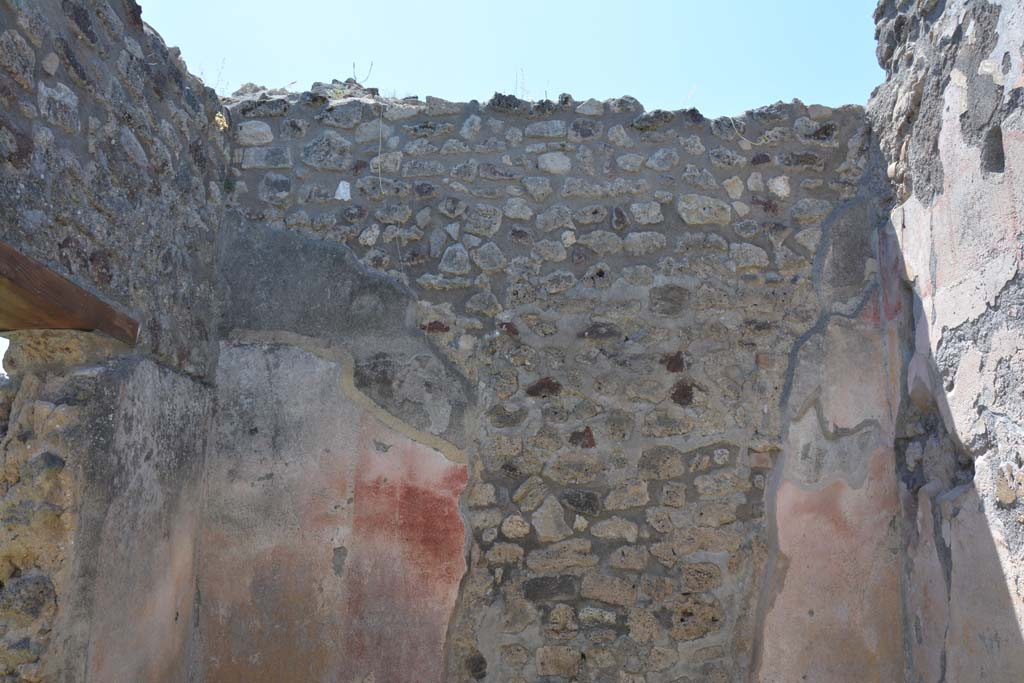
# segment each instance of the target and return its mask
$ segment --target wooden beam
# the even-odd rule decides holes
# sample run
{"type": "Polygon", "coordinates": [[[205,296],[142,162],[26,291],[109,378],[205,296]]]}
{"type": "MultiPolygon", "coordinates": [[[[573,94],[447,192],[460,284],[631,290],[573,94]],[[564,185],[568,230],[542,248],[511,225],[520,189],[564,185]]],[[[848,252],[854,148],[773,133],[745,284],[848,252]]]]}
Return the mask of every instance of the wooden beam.
{"type": "Polygon", "coordinates": [[[0,331],[35,329],[59,329],[98,330],[133,346],[138,340],[139,322],[120,312],[87,291],[0,241],[0,331]]]}

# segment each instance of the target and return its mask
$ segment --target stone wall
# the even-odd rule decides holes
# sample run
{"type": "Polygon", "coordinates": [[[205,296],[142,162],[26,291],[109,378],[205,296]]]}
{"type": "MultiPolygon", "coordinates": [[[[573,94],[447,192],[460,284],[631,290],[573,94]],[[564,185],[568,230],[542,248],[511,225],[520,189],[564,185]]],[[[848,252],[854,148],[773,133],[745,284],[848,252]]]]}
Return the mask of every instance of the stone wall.
{"type": "Polygon", "coordinates": [[[1024,419],[1020,400],[1022,311],[1020,206],[1024,205],[1024,120],[1022,110],[1024,13],[1017,2],[881,2],[876,13],[880,60],[888,79],[876,92],[868,109],[888,160],[888,172],[897,194],[889,236],[892,258],[891,287],[913,290],[905,335],[904,401],[898,442],[905,612],[904,634],[908,663],[908,680],[1017,680],[1024,669],[1021,517],[1018,496],[1024,493],[1021,454],[1024,419]]]}
{"type": "Polygon", "coordinates": [[[1020,10],[987,2],[881,2],[877,13],[880,59],[889,76],[866,110],[780,103],[710,121],[695,110],[646,112],[633,98],[528,102],[497,94],[488,104],[387,98],[348,80],[292,93],[249,86],[219,102],[142,21],[136,3],[6,0],[0,7],[0,238],[142,321],[141,342],[133,349],[88,332],[17,332],[7,362],[13,379],[0,387],[3,469],[0,505],[0,673],[5,681],[211,680],[478,681],[869,681],[1014,680],[1020,677],[1020,476],[1018,230],[1020,10]]]}
{"type": "Polygon", "coordinates": [[[167,48],[158,34],[141,22],[141,9],[133,2],[101,2],[6,0],[0,5],[0,92],[4,109],[0,123],[0,198],[1,239],[143,320],[140,345],[167,364],[199,377],[208,374],[211,365],[215,239],[221,220],[221,199],[226,173],[226,136],[216,121],[221,106],[215,93],[189,74],[175,51],[167,48]]]}
{"type": "MultiPolygon", "coordinates": [[[[227,101],[235,142],[232,205],[247,241],[224,254],[249,254],[260,241],[274,239],[276,255],[293,243],[347,246],[367,269],[380,272],[410,291],[410,314],[428,342],[477,387],[476,410],[465,438],[470,481],[463,499],[470,563],[449,632],[445,680],[535,680],[538,676],[585,680],[741,680],[763,666],[765,680],[841,670],[889,681],[901,667],[892,467],[892,417],[888,412],[872,238],[886,208],[875,198],[880,171],[864,176],[870,150],[861,110],[776,104],[737,117],[707,121],[696,111],[646,113],[634,99],[529,103],[497,95],[488,105],[386,100],[353,84],[335,82],[298,94],[245,90],[227,101]],[[814,521],[839,498],[850,507],[832,530],[814,521]],[[866,580],[872,597],[852,611],[838,596],[861,596],[866,580]],[[878,370],[855,381],[848,373],[864,364],[878,370]]],[[[355,346],[355,385],[398,415],[412,382],[380,348],[355,346]]],[[[306,300],[301,285],[280,282],[282,268],[249,258],[235,293],[306,300]]],[[[325,289],[310,309],[289,307],[275,324],[314,337],[338,336],[313,319],[338,299],[330,278],[314,277],[325,289]]],[[[440,415],[410,415],[407,422],[443,437],[448,424],[445,385],[436,381],[427,398],[440,415]]],[[[383,658],[354,673],[392,680],[383,658]]],[[[362,303],[377,315],[376,297],[362,303]]]]}
{"type": "Polygon", "coordinates": [[[142,20],[139,6],[126,1],[6,0],[0,3],[0,239],[141,321],[140,344],[133,350],[96,335],[17,333],[5,364],[13,377],[1,391],[3,409],[0,570],[0,677],[4,680],[184,680],[191,668],[188,655],[194,588],[195,531],[213,395],[208,384],[215,363],[214,316],[215,257],[228,159],[226,127],[217,95],[189,74],[177,55],[142,20]]]}

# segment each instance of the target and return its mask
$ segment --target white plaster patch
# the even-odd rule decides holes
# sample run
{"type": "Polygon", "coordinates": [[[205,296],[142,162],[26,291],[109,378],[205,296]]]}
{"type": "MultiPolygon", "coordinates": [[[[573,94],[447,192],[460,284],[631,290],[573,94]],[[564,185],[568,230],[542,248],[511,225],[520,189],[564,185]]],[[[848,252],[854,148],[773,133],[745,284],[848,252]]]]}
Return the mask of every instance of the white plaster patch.
{"type": "Polygon", "coordinates": [[[335,192],[335,199],[343,201],[349,201],[351,198],[351,187],[349,181],[340,181],[335,192]]]}

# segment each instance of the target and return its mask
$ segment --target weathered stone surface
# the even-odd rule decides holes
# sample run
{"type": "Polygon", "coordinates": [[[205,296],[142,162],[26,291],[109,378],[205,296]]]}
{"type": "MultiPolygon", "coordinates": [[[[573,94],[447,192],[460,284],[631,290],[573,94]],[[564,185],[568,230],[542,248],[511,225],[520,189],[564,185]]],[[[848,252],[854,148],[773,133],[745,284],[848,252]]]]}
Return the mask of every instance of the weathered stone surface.
{"type": "Polygon", "coordinates": [[[0,238],[140,319],[141,344],[83,359],[66,350],[55,365],[25,341],[9,356],[16,380],[0,387],[6,541],[0,545],[0,678],[44,681],[71,670],[97,680],[247,679],[444,680],[874,680],[1017,679],[1021,627],[1012,610],[1024,476],[1019,461],[1018,260],[1019,10],[1006,3],[883,3],[875,15],[888,82],[875,95],[867,127],[862,110],[780,103],[708,122],[696,110],[646,113],[636,99],[531,101],[498,94],[487,104],[388,98],[351,80],[316,84],[305,94],[247,86],[222,101],[192,77],[129,3],[8,3],[0,5],[0,97],[8,100],[0,121],[0,238]],[[157,370],[124,382],[125,362],[157,370]],[[886,170],[902,206],[889,216],[886,170]],[[203,442],[214,419],[215,448],[203,442]]]}
{"type": "Polygon", "coordinates": [[[637,600],[638,586],[636,582],[625,578],[597,573],[587,573],[583,578],[581,589],[581,596],[590,599],[609,604],[625,607],[631,607],[637,600]]]}
{"type": "Polygon", "coordinates": [[[462,244],[456,244],[446,248],[439,265],[440,270],[446,273],[458,275],[463,275],[469,273],[471,268],[469,253],[462,244]]]}
{"type": "Polygon", "coordinates": [[[604,504],[607,509],[612,510],[622,510],[630,508],[641,507],[647,504],[649,500],[648,488],[646,482],[640,481],[632,481],[620,485],[610,492],[606,498],[604,504]]]}
{"type": "Polygon", "coordinates": [[[529,535],[531,527],[529,523],[521,516],[517,515],[511,515],[502,521],[501,530],[502,534],[507,538],[514,540],[522,539],[529,535]]]}
{"type": "Polygon", "coordinates": [[[577,570],[595,566],[598,561],[597,557],[591,553],[591,545],[589,541],[579,538],[573,538],[552,545],[546,548],[530,552],[527,556],[526,563],[531,570],[541,574],[549,574],[561,572],[568,570],[577,570]]]}
{"type": "Polygon", "coordinates": [[[289,672],[315,661],[322,671],[371,671],[385,679],[416,666],[432,679],[440,679],[444,626],[465,564],[460,551],[465,536],[456,501],[466,481],[466,469],[378,422],[341,392],[341,366],[323,361],[302,350],[250,344],[221,350],[219,399],[225,416],[216,429],[218,450],[232,454],[210,473],[222,493],[202,524],[205,537],[217,541],[223,552],[208,556],[200,570],[204,599],[200,614],[211,655],[205,664],[212,675],[291,676],[289,672]],[[414,596],[432,595],[435,628],[418,632],[424,656],[408,651],[410,659],[378,657],[374,650],[390,648],[390,615],[414,596]],[[217,614],[233,614],[238,620],[266,607],[235,591],[240,576],[257,585],[271,576],[285,577],[283,586],[275,582],[274,621],[249,629],[244,638],[237,638],[217,614]],[[295,536],[285,514],[260,529],[261,544],[253,544],[253,520],[262,517],[252,500],[281,511],[295,504],[325,523],[307,526],[305,535],[295,536]],[[295,635],[308,623],[319,623],[318,636],[263,663],[250,653],[276,651],[275,639],[282,633],[295,635]],[[271,360],[278,374],[270,390],[250,384],[250,369],[271,360]],[[335,578],[336,605],[319,602],[312,575],[335,578]],[[334,533],[343,524],[346,553],[340,576],[335,573],[334,533]],[[420,577],[407,585],[406,596],[395,592],[395,577],[420,577]],[[275,406],[301,406],[299,422],[280,413],[275,406]],[[298,462],[304,462],[306,482],[284,474],[298,462]],[[241,441],[233,431],[236,420],[254,426],[241,441]],[[302,456],[313,438],[318,457],[311,462],[302,456]],[[407,509],[395,516],[380,516],[376,510],[407,509]],[[237,481],[260,482],[257,488],[228,484],[237,481]],[[262,453],[274,452],[273,465],[266,465],[262,453]],[[371,650],[360,649],[366,639],[378,644],[371,650]],[[338,495],[345,503],[339,512],[333,508],[338,495]],[[331,495],[335,482],[344,482],[342,491],[331,495]],[[345,619],[329,618],[340,608],[345,619]]]}
{"type": "Polygon", "coordinates": [[[352,163],[352,157],[349,152],[352,142],[334,131],[324,131],[319,137],[303,147],[301,157],[303,162],[315,168],[325,170],[350,170],[352,163]]]}
{"type": "Polygon", "coordinates": [[[76,134],[80,129],[79,106],[79,99],[75,92],[63,83],[58,83],[52,88],[41,82],[38,87],[38,96],[37,101],[40,112],[48,122],[62,129],[67,133],[76,134]]]}
{"type": "Polygon", "coordinates": [[[0,33],[0,64],[14,79],[20,85],[27,90],[33,89],[34,80],[33,75],[35,64],[35,52],[26,40],[12,28],[0,33]]]}
{"type": "Polygon", "coordinates": [[[680,157],[678,152],[670,148],[661,148],[649,157],[644,165],[648,168],[662,172],[668,171],[678,165],[680,157]]]}
{"type": "Polygon", "coordinates": [[[683,641],[690,641],[695,640],[722,628],[724,615],[721,606],[715,598],[708,595],[684,595],[671,601],[667,609],[672,616],[670,634],[673,639],[683,641]]]}
{"type": "Polygon", "coordinates": [[[581,653],[574,648],[563,646],[546,646],[538,648],[536,656],[536,668],[539,676],[559,676],[565,678],[574,678],[578,673],[581,661],[581,653]]]}
{"type": "Polygon", "coordinates": [[[679,197],[676,204],[677,211],[682,219],[687,223],[693,225],[727,225],[731,218],[731,207],[726,202],[710,197],[693,194],[687,194],[679,197]]]}
{"type": "MultiPolygon", "coordinates": [[[[606,539],[619,539],[631,543],[635,543],[638,535],[638,526],[633,522],[617,517],[612,518],[595,523],[590,528],[591,534],[597,538],[606,539]]],[[[609,509],[617,509],[610,506],[609,509]]]]}
{"type": "Polygon", "coordinates": [[[564,121],[558,120],[545,120],[528,124],[525,129],[525,134],[527,137],[546,138],[556,138],[565,137],[566,133],[566,125],[564,121]]]}
{"type": "Polygon", "coordinates": [[[626,253],[632,256],[643,256],[655,253],[665,248],[667,241],[664,235],[654,232],[637,232],[628,234],[623,240],[623,248],[626,253]]]}
{"type": "Polygon", "coordinates": [[[235,133],[235,140],[237,144],[244,146],[252,146],[265,145],[271,143],[274,138],[273,133],[269,125],[262,121],[243,121],[239,125],[235,133]]]}
{"type": "Polygon", "coordinates": [[[496,207],[482,204],[476,204],[469,212],[466,217],[465,232],[482,237],[492,237],[497,233],[500,228],[502,220],[502,210],[496,207]]]}
{"type": "Polygon", "coordinates": [[[630,211],[635,222],[640,225],[650,225],[660,223],[664,220],[660,205],[656,202],[644,202],[642,203],[634,203],[630,205],[630,211]]]}
{"type": "Polygon", "coordinates": [[[684,312],[690,303],[691,295],[690,291],[683,287],[675,285],[664,285],[650,289],[650,309],[655,315],[664,316],[677,316],[684,312]]]}
{"type": "Polygon", "coordinates": [[[545,477],[564,485],[573,484],[585,484],[594,481],[604,469],[604,465],[596,455],[581,452],[562,454],[544,467],[545,477]]]}
{"type": "Polygon", "coordinates": [[[538,540],[545,543],[560,541],[572,535],[572,530],[564,519],[564,510],[555,498],[549,495],[544,501],[533,513],[531,520],[532,525],[536,532],[538,540]]]}
{"type": "Polygon", "coordinates": [[[572,168],[572,163],[569,157],[565,154],[561,152],[549,152],[539,156],[537,160],[537,166],[540,171],[557,175],[563,175],[570,172],[572,168]]]}

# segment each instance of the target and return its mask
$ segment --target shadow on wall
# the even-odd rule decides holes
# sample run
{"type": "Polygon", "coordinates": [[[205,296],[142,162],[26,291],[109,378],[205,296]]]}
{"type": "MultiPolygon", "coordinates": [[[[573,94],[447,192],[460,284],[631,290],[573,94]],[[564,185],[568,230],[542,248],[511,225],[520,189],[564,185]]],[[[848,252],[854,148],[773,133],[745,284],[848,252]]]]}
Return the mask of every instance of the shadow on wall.
{"type": "MultiPolygon", "coordinates": [[[[761,635],[754,654],[755,680],[905,681],[917,683],[948,681],[1020,681],[1024,672],[1021,597],[1024,581],[1019,513],[1011,510],[1016,495],[1000,495],[1000,453],[994,448],[969,452],[956,432],[949,403],[958,397],[941,375],[928,334],[927,306],[913,286],[903,251],[916,245],[901,244],[889,212],[888,183],[862,190],[862,196],[827,219],[822,239],[830,242],[814,275],[820,291],[827,292],[834,304],[793,350],[791,383],[782,404],[789,415],[782,459],[776,463],[770,495],[774,527],[769,535],[771,558],[760,605],[761,635]]],[[[968,337],[966,347],[978,350],[988,342],[968,337]]]]}
{"type": "Polygon", "coordinates": [[[931,349],[924,304],[911,286],[893,223],[888,221],[879,234],[883,304],[891,335],[900,340],[900,402],[896,425],[896,473],[898,478],[900,510],[901,590],[906,680],[918,683],[945,681],[1017,681],[1024,675],[1024,639],[1022,635],[1020,554],[1024,548],[1019,537],[1019,517],[991,496],[994,451],[973,458],[962,445],[951,420],[947,391],[931,349]]]}

